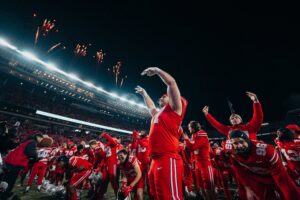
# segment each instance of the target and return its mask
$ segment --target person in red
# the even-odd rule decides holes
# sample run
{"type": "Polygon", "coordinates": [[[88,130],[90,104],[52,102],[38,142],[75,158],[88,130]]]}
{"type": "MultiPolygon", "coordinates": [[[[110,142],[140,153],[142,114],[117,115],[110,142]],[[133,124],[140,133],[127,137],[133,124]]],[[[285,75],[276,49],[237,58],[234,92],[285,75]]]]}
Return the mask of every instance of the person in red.
{"type": "Polygon", "coordinates": [[[239,197],[242,199],[256,199],[265,200],[282,198],[286,200],[291,200],[300,196],[300,190],[288,175],[277,152],[272,145],[269,145],[262,142],[250,140],[246,133],[239,131],[234,131],[230,133],[230,139],[232,144],[233,152],[231,155],[231,161],[236,174],[236,178],[239,185],[239,197]]]}
{"type": "Polygon", "coordinates": [[[137,141],[139,137],[138,132],[134,130],[132,134],[132,144],[131,142],[128,146],[128,151],[130,156],[137,156],[138,141],[137,141]]]}
{"type": "Polygon", "coordinates": [[[43,135],[41,134],[36,134],[30,139],[22,143],[17,147],[8,153],[8,154],[4,159],[5,168],[5,172],[3,180],[4,181],[8,183],[8,187],[4,193],[0,194],[0,198],[3,199],[7,199],[9,196],[13,188],[16,181],[21,170],[24,169],[28,168],[28,164],[30,161],[35,162],[37,158],[36,145],[43,139],[43,135]]]}
{"type": "Polygon", "coordinates": [[[288,172],[291,177],[295,181],[297,185],[300,185],[300,140],[296,140],[295,137],[294,133],[287,128],[281,128],[277,130],[277,135],[278,137],[274,140],[277,145],[282,156],[282,160],[284,161],[284,165],[286,165],[288,172]]]}
{"type": "Polygon", "coordinates": [[[179,153],[179,139],[180,135],[178,131],[183,119],[187,105],[187,101],[181,97],[179,89],[175,80],[170,74],[156,67],[150,67],[143,71],[141,75],[153,76],[157,74],[167,86],[167,94],[163,95],[159,100],[159,104],[162,109],[157,109],[152,99],[150,98],[145,90],[139,86],[136,87],[136,92],[142,95],[152,117],[151,125],[149,135],[149,152],[152,159],[149,174],[150,190],[152,197],[156,200],[183,199],[182,183],[183,179],[183,163],[179,153]]]}
{"type": "Polygon", "coordinates": [[[248,135],[251,140],[257,140],[256,133],[260,130],[262,122],[263,122],[263,114],[261,105],[256,95],[256,94],[250,92],[246,92],[246,94],[253,102],[253,114],[252,118],[249,122],[245,123],[243,123],[243,121],[240,115],[236,114],[232,114],[229,119],[231,126],[227,126],[221,123],[214,118],[209,112],[209,108],[210,107],[206,106],[202,110],[205,116],[208,121],[215,129],[222,134],[227,137],[229,137],[230,132],[235,130],[239,130],[243,131],[248,135]]]}
{"type": "Polygon", "coordinates": [[[124,149],[118,151],[117,155],[120,162],[119,167],[120,165],[121,178],[123,186],[120,189],[121,194],[122,192],[123,197],[127,197],[133,190],[134,194],[134,200],[143,200],[143,196],[144,182],[145,180],[142,174],[142,166],[139,160],[134,156],[130,156],[128,152],[124,149]]]}
{"type": "Polygon", "coordinates": [[[81,144],[77,145],[77,151],[75,152],[75,156],[77,156],[89,161],[92,165],[94,162],[94,155],[91,149],[89,148],[87,148],[81,144]]]}
{"type": "Polygon", "coordinates": [[[186,152],[186,147],[185,143],[181,142],[179,144],[179,154],[182,158],[184,165],[184,175],[183,182],[185,190],[186,193],[189,198],[192,197],[196,197],[196,195],[193,191],[193,186],[192,188],[193,183],[192,168],[192,164],[189,156],[189,152],[187,150],[186,152]]]}
{"type": "Polygon", "coordinates": [[[118,188],[117,167],[117,151],[120,147],[120,145],[115,138],[111,137],[108,133],[103,132],[100,136],[100,138],[105,138],[107,141],[105,145],[105,149],[104,150],[106,155],[105,158],[104,165],[106,172],[107,170],[107,175],[108,175],[106,180],[104,180],[102,181],[107,183],[107,184],[104,184],[104,191],[106,191],[107,187],[109,181],[110,182],[114,190],[116,196],[117,194],[118,188]]]}
{"type": "Polygon", "coordinates": [[[52,148],[51,147],[53,143],[53,139],[49,137],[47,137],[42,139],[38,146],[37,151],[38,162],[36,162],[33,166],[31,170],[30,177],[29,177],[27,186],[25,190],[25,192],[29,192],[29,191],[32,186],[32,184],[36,175],[38,176],[37,187],[38,191],[40,191],[43,179],[46,173],[46,172],[48,165],[49,160],[51,157],[52,148]]]}
{"type": "MultiPolygon", "coordinates": [[[[104,150],[105,147],[102,142],[95,140],[90,140],[89,143],[89,145],[93,152],[94,156],[94,158],[93,169],[101,173],[103,178],[101,179],[106,180],[107,180],[108,174],[107,176],[107,171],[104,164],[106,154],[104,150]]],[[[93,195],[94,195],[96,199],[100,200],[104,199],[104,194],[106,191],[107,186],[106,184],[108,183],[103,183],[103,181],[102,181],[100,185],[92,189],[94,190],[90,192],[91,197],[93,195]]]]}
{"type": "Polygon", "coordinates": [[[145,130],[141,130],[137,138],[137,144],[138,142],[137,149],[137,157],[140,162],[141,162],[142,166],[142,170],[143,178],[145,179],[145,183],[147,187],[148,193],[150,196],[150,188],[148,176],[148,173],[150,165],[149,146],[149,139],[145,130]]]}
{"type": "Polygon", "coordinates": [[[224,149],[221,147],[216,143],[214,145],[214,149],[213,156],[215,160],[217,168],[217,173],[218,179],[222,185],[223,187],[223,189],[227,199],[230,200],[232,199],[231,193],[230,193],[228,185],[228,181],[229,171],[231,167],[230,161],[230,157],[228,157],[225,153],[224,149]]]}
{"type": "Polygon", "coordinates": [[[67,147],[68,148],[64,149],[63,154],[64,155],[68,157],[70,157],[74,155],[75,155],[76,151],[77,151],[77,147],[75,145],[73,141],[68,141],[67,146],[67,147]]]}
{"type": "Polygon", "coordinates": [[[92,174],[92,164],[90,163],[86,160],[76,156],[71,156],[73,157],[69,158],[66,156],[60,156],[58,159],[58,163],[61,167],[70,169],[72,175],[67,186],[68,195],[67,199],[72,200],[77,200],[77,194],[76,190],[80,185],[82,183],[92,174]]]}
{"type": "Polygon", "coordinates": [[[285,127],[294,133],[295,134],[295,138],[300,139],[300,127],[296,124],[289,124],[285,127]]]}
{"type": "Polygon", "coordinates": [[[214,187],[215,187],[214,183],[214,179],[213,168],[211,163],[210,154],[210,145],[207,134],[204,130],[201,129],[201,126],[199,122],[195,121],[191,121],[188,125],[189,131],[192,134],[192,138],[190,142],[188,135],[184,134],[183,136],[185,140],[187,149],[189,149],[194,152],[194,153],[196,157],[196,168],[198,168],[199,172],[196,176],[203,184],[204,191],[201,193],[205,195],[205,199],[215,199],[214,187]]]}

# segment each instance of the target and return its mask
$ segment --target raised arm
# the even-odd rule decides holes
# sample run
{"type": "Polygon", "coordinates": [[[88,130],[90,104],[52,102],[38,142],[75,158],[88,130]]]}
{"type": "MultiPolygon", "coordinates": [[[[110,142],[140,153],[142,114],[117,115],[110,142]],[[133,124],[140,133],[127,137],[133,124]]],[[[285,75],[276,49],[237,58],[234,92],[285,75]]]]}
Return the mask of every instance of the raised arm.
{"type": "Polygon", "coordinates": [[[168,73],[156,67],[151,67],[144,70],[141,75],[145,75],[149,76],[158,75],[161,79],[167,86],[167,91],[169,99],[169,103],[173,111],[180,115],[182,114],[182,105],[180,92],[176,82],[174,78],[168,73]]]}
{"type": "Polygon", "coordinates": [[[143,88],[139,86],[138,86],[135,88],[136,92],[136,93],[140,94],[142,96],[147,107],[151,116],[154,116],[156,114],[157,110],[155,105],[152,99],[151,98],[143,88]]]}
{"type": "Polygon", "coordinates": [[[115,139],[108,134],[109,133],[104,132],[100,135],[100,137],[104,137],[105,138],[109,141],[112,146],[118,145],[116,144],[118,143],[114,140],[115,139]]]}
{"type": "Polygon", "coordinates": [[[220,133],[226,136],[228,136],[230,130],[229,127],[226,126],[215,119],[209,112],[209,107],[207,106],[205,106],[202,111],[204,114],[209,123],[220,133]]]}
{"type": "Polygon", "coordinates": [[[263,121],[263,113],[261,105],[256,95],[256,94],[250,92],[246,92],[246,94],[253,102],[253,115],[251,119],[247,125],[249,127],[250,131],[257,132],[258,132],[261,127],[261,125],[263,121]]]}

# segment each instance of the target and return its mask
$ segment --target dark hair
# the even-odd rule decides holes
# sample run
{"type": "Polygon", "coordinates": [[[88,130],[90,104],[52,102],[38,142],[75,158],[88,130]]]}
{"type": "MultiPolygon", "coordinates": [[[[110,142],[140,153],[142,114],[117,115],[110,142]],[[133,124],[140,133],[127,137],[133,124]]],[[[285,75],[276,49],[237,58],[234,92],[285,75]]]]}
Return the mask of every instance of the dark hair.
{"type": "Polygon", "coordinates": [[[58,157],[57,162],[60,163],[58,162],[63,162],[67,164],[69,161],[68,157],[66,156],[62,156],[58,157]]]}
{"type": "Polygon", "coordinates": [[[288,141],[286,142],[291,141],[294,139],[295,139],[295,137],[292,131],[287,128],[279,128],[278,131],[282,133],[279,137],[279,140],[282,141],[288,141]]]}
{"type": "Polygon", "coordinates": [[[123,154],[127,155],[128,153],[128,151],[126,149],[122,149],[118,151],[117,154],[123,153],[123,154]]]}
{"type": "Polygon", "coordinates": [[[36,133],[33,137],[33,139],[37,141],[37,139],[38,137],[43,138],[43,135],[39,133],[37,135],[36,133]]]}
{"type": "Polygon", "coordinates": [[[201,128],[201,126],[199,122],[197,121],[190,121],[189,124],[190,127],[196,131],[194,132],[198,132],[201,128]]]}
{"type": "Polygon", "coordinates": [[[84,149],[84,146],[82,144],[78,144],[80,145],[77,145],[77,150],[84,149]]]}

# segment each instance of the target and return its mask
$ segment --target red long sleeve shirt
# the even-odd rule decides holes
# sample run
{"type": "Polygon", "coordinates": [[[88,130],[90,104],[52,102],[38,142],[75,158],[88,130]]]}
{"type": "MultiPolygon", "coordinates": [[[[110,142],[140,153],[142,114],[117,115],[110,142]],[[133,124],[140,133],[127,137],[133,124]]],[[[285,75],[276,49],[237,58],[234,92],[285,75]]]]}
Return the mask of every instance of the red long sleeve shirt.
{"type": "Polygon", "coordinates": [[[187,148],[193,152],[196,160],[201,161],[210,161],[210,149],[211,149],[208,138],[207,133],[203,130],[201,130],[196,133],[193,134],[191,141],[187,140],[185,140],[187,148]]]}
{"type": "Polygon", "coordinates": [[[244,124],[235,125],[233,126],[227,126],[221,123],[215,119],[212,115],[208,113],[206,116],[206,118],[213,127],[219,132],[224,135],[228,137],[231,131],[240,130],[240,131],[244,131],[249,136],[250,140],[257,140],[256,134],[260,129],[261,125],[263,121],[263,115],[262,108],[260,103],[253,103],[253,115],[250,121],[244,124]]]}

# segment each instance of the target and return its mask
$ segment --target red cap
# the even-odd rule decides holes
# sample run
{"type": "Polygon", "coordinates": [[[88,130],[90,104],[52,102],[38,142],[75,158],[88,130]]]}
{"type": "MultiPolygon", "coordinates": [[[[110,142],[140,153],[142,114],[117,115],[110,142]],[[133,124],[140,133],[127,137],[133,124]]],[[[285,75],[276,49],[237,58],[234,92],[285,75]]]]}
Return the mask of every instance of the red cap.
{"type": "Polygon", "coordinates": [[[296,124],[290,124],[286,126],[286,128],[292,131],[300,131],[300,129],[298,125],[296,124]]]}

